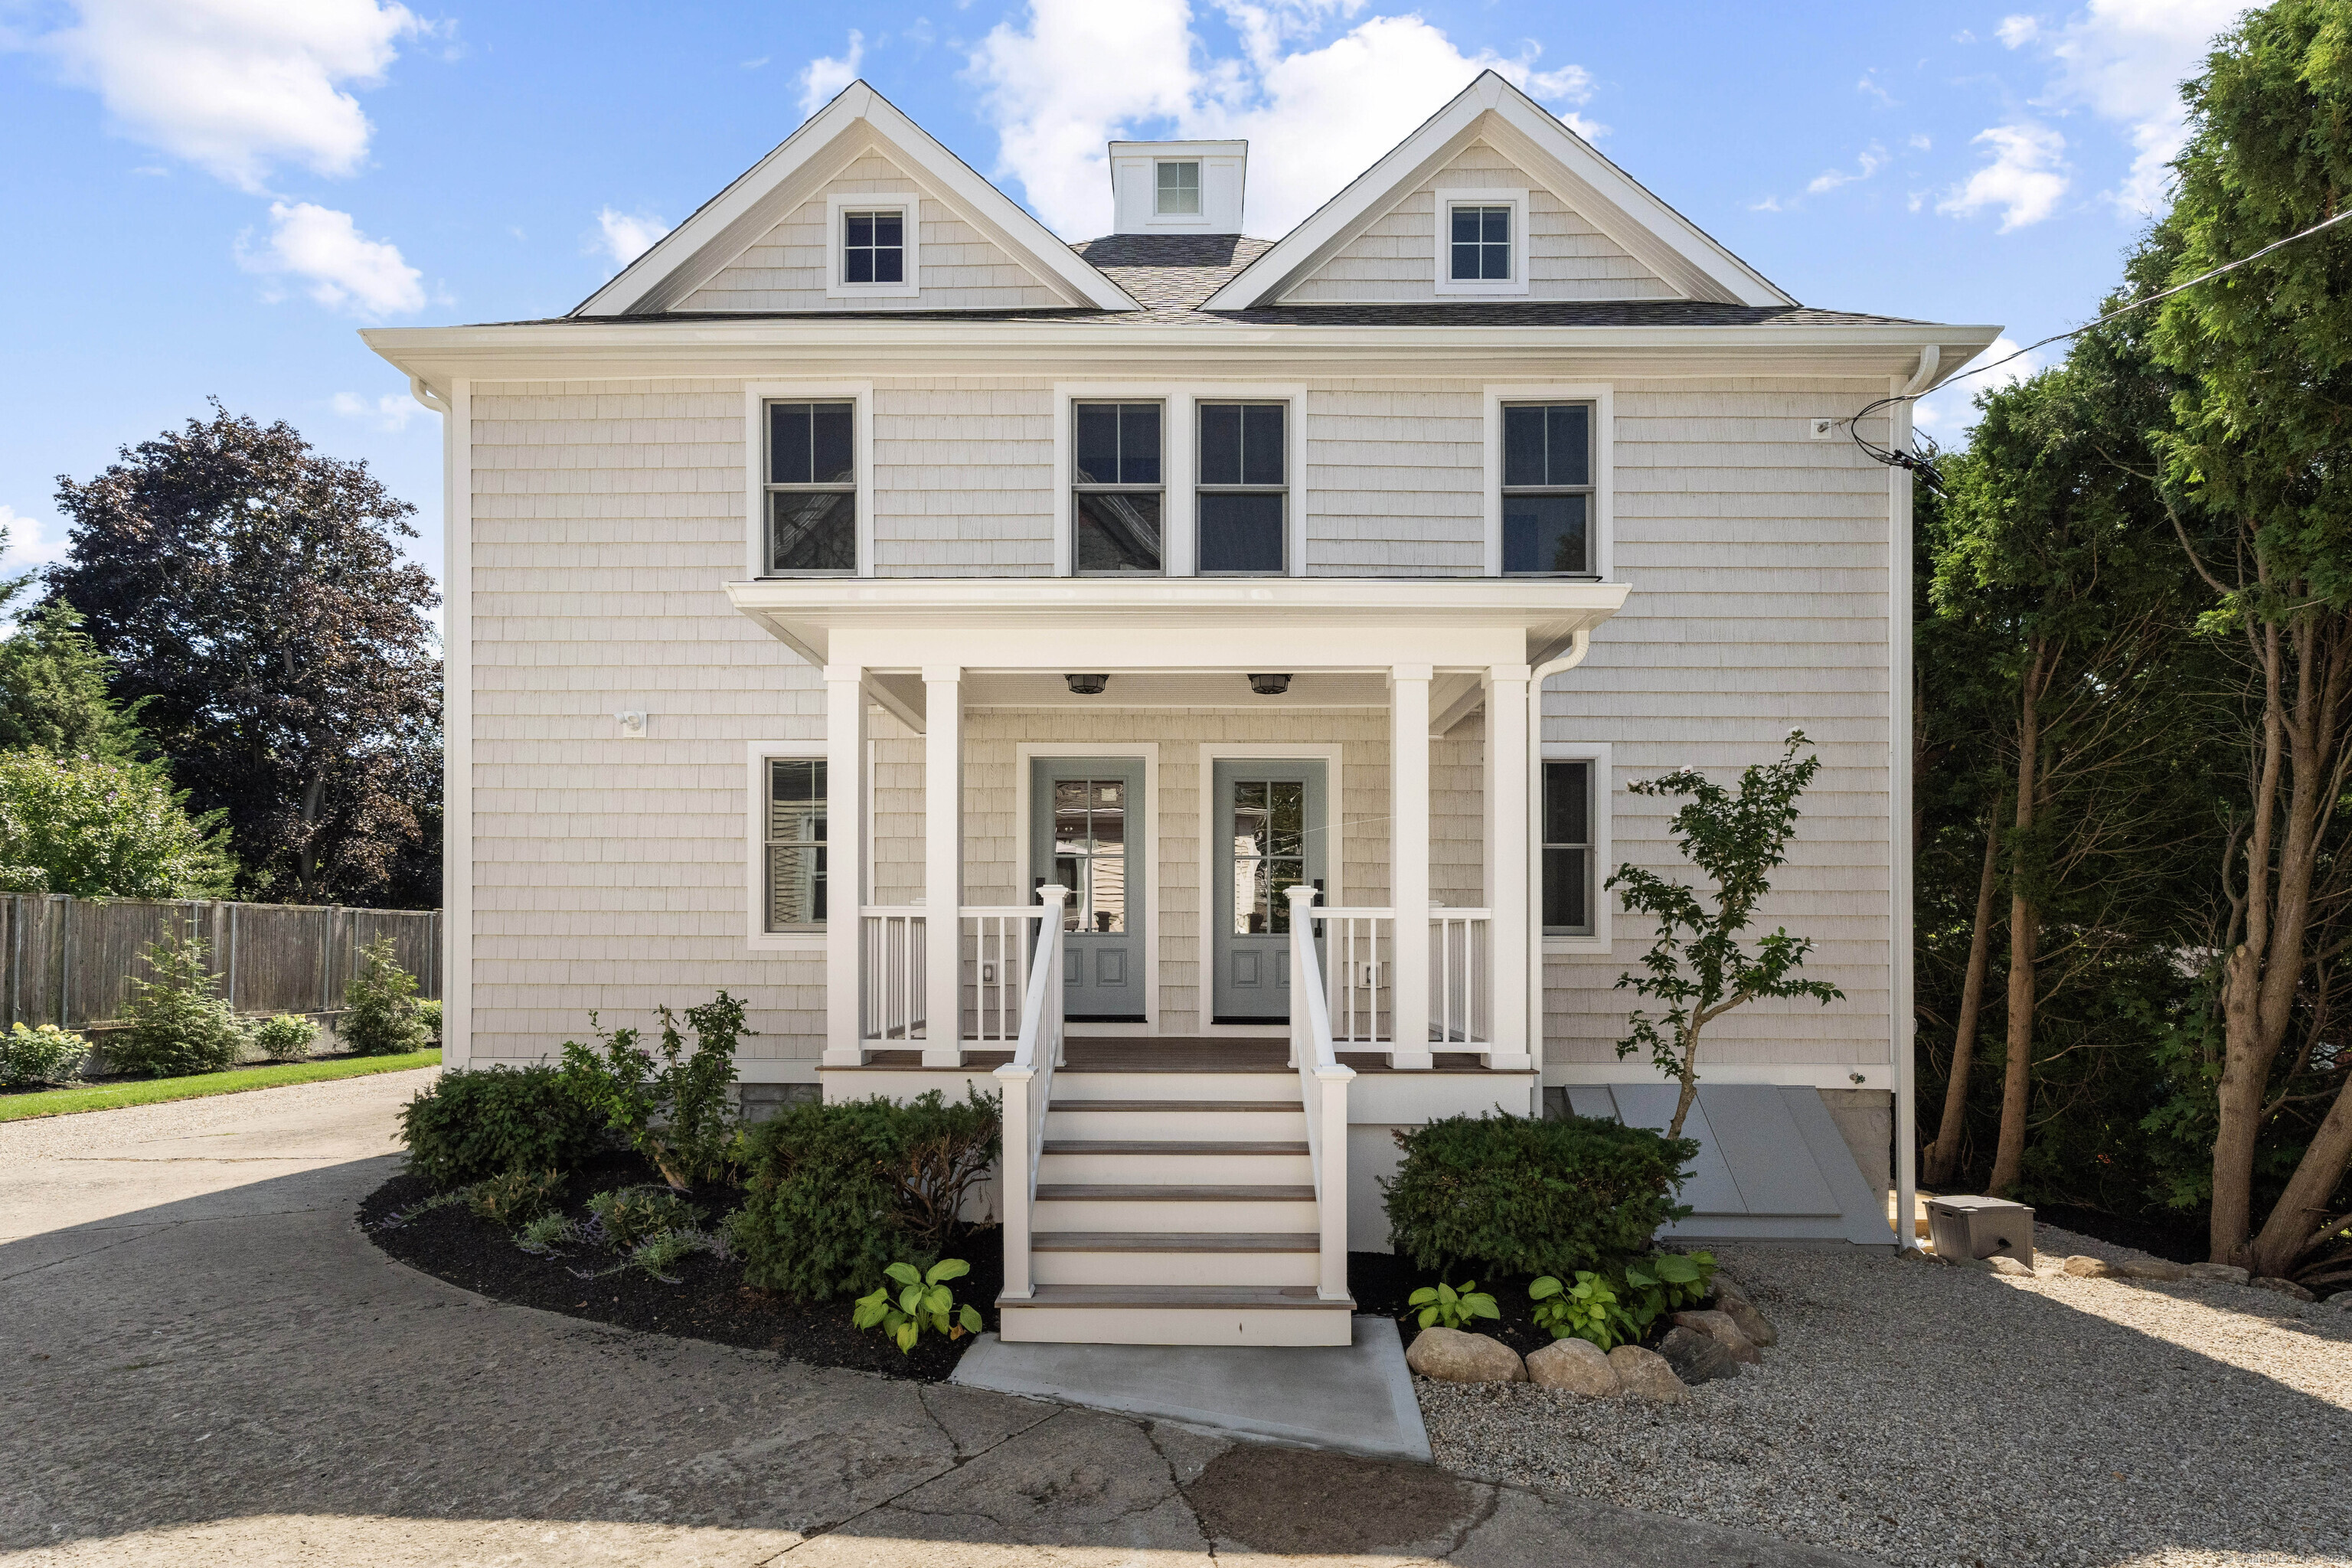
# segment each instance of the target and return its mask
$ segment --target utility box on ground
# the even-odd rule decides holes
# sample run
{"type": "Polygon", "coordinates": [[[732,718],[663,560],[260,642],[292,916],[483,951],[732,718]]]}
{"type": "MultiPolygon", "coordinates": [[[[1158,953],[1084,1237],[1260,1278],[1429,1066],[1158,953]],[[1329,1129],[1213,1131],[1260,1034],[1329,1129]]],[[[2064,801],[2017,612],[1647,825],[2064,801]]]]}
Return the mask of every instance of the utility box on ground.
{"type": "Polygon", "coordinates": [[[1998,1198],[1971,1195],[1933,1198],[1927,1203],[1930,1239],[1938,1257],[1979,1258],[2005,1255],[2031,1268],[2033,1264],[2033,1210],[2028,1206],[1998,1198]]]}

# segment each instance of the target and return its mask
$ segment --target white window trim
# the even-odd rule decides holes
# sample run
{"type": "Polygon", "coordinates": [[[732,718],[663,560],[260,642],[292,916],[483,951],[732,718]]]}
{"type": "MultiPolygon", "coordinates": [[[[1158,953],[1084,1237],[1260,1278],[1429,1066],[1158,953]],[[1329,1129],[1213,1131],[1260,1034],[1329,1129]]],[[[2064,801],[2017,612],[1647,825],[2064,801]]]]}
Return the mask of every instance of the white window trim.
{"type": "Polygon", "coordinates": [[[1160,854],[1161,780],[1159,742],[1112,742],[1089,743],[1017,742],[1014,803],[1016,887],[1014,903],[1028,903],[1033,828],[1031,819],[1033,759],[1074,757],[1142,761],[1145,775],[1144,840],[1147,846],[1147,939],[1145,946],[1145,1023],[1072,1025],[1073,1037],[1157,1035],[1160,1030],[1160,952],[1167,934],[1160,917],[1165,906],[1163,864],[1160,854]]]}
{"type": "Polygon", "coordinates": [[[912,298],[920,293],[919,245],[920,195],[904,193],[834,194],[828,194],[826,211],[826,293],[829,298],[912,298]],[[845,281],[842,276],[845,231],[844,214],[849,211],[894,211],[901,213],[905,258],[901,283],[856,283],[845,281]]]}
{"type": "Polygon", "coordinates": [[[1609,384],[1488,384],[1484,387],[1484,575],[1499,578],[1503,571],[1502,507],[1503,443],[1502,405],[1534,401],[1588,402],[1593,405],[1592,545],[1594,568],[1601,582],[1613,581],[1613,393],[1609,384]]]}
{"type": "Polygon", "coordinates": [[[1522,296],[1529,293],[1528,216],[1529,193],[1524,188],[1453,188],[1434,192],[1434,282],[1437,294],[1459,296],[1522,296]],[[1457,280],[1451,277],[1451,211],[1456,205],[1507,205],[1511,209],[1511,278],[1501,280],[1457,280]]]}
{"type": "Polygon", "coordinates": [[[1152,160],[1152,219],[1170,226],[1197,226],[1205,228],[1208,221],[1207,160],[1198,154],[1155,156],[1152,160]],[[1199,210],[1190,214],[1162,212],[1159,207],[1159,171],[1162,165],[1190,163],[1195,167],[1195,193],[1199,210]]]}
{"type": "Polygon", "coordinates": [[[1072,486],[1075,401],[1152,401],[1163,404],[1163,577],[1197,576],[1198,405],[1203,402],[1286,403],[1290,409],[1286,435],[1286,528],[1285,576],[1305,576],[1308,490],[1307,388],[1303,383],[1057,383],[1053,386],[1055,422],[1054,473],[1055,493],[1054,574],[1074,576],[1072,486]]]}
{"type": "Polygon", "coordinates": [[[1345,815],[1342,805],[1343,746],[1339,743],[1258,743],[1202,742],[1199,747],[1197,801],[1200,845],[1197,1010],[1194,1034],[1205,1037],[1263,1037],[1270,1032],[1267,1025],[1214,1025],[1213,945],[1217,937],[1215,927],[1213,805],[1215,763],[1223,759],[1320,760],[1326,763],[1327,828],[1335,841],[1327,847],[1325,907],[1344,907],[1343,886],[1345,815]]]}
{"type": "Polygon", "coordinates": [[[756,580],[765,575],[767,437],[766,404],[774,401],[853,401],[853,477],[856,489],[856,566],[854,576],[874,576],[873,556],[875,491],[873,482],[872,383],[747,382],[745,385],[745,475],[747,489],[747,578],[756,580]]]}
{"type": "MultiPolygon", "coordinates": [[[[766,929],[765,880],[767,764],[770,760],[824,760],[826,742],[821,740],[755,741],[747,743],[746,857],[747,893],[747,945],[751,950],[800,952],[821,958],[826,950],[827,931],[824,925],[793,931],[772,931],[766,929]]],[[[828,799],[828,853],[832,855],[830,804],[828,799]]]]}
{"type": "Polygon", "coordinates": [[[1612,919],[1615,899],[1601,886],[1614,870],[1611,806],[1615,793],[1611,742],[1544,740],[1537,749],[1530,777],[1530,844],[1535,860],[1532,898],[1532,923],[1547,955],[1608,954],[1612,951],[1612,919]],[[1592,764],[1593,791],[1591,804],[1592,931],[1586,935],[1544,935],[1542,924],[1542,763],[1554,761],[1584,761],[1592,764]]]}

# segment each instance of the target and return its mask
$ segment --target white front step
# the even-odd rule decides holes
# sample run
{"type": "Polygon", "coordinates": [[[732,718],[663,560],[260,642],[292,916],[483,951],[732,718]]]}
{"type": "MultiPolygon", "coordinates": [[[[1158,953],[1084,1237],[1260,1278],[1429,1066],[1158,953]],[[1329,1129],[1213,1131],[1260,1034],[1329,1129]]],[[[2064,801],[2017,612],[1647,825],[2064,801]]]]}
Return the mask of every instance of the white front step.
{"type": "Polygon", "coordinates": [[[1294,1071],[1263,1071],[1109,1072],[1094,1070],[1057,1069],[1051,1081],[1051,1101],[1055,1107],[1084,1100],[1122,1100],[1153,1099],[1199,1100],[1275,1100],[1297,1103],[1302,1091],[1300,1077],[1294,1071]]]}
{"type": "Polygon", "coordinates": [[[1118,1109],[1096,1109],[1085,1101],[1066,1102],[1057,1100],[1048,1110],[1045,1136],[1049,1140],[1176,1141],[1196,1142],[1231,1140],[1304,1142],[1307,1137],[1306,1115],[1296,1100],[1176,1101],[1129,1100],[1105,1102],[1118,1109]]]}
{"type": "Polygon", "coordinates": [[[1351,1341],[1353,1301],[1324,1302],[1307,1289],[1038,1286],[1028,1301],[999,1300],[1000,1332],[1005,1342],[1142,1344],[1323,1346],[1348,1345],[1351,1341]]]}
{"type": "Polygon", "coordinates": [[[1227,1144],[1093,1142],[1056,1142],[1049,1140],[1040,1159],[1039,1184],[1098,1184],[1204,1185],[1309,1185],[1313,1178],[1309,1157],[1303,1148],[1237,1142],[1227,1144]]]}
{"type": "Polygon", "coordinates": [[[1191,1194],[1201,1190],[1168,1188],[1169,1193],[1183,1192],[1186,1195],[1142,1198],[1121,1196],[1049,1196],[1042,1191],[1034,1210],[1036,1231],[1241,1233],[1315,1231],[1320,1223],[1311,1187],[1302,1188],[1304,1197],[1242,1199],[1191,1194]]]}
{"type": "Polygon", "coordinates": [[[1033,1252],[1033,1278],[1037,1284],[1190,1286],[1212,1278],[1220,1285],[1238,1287],[1315,1286],[1319,1280],[1319,1258],[1310,1235],[1301,1247],[1294,1237],[1251,1237],[1264,1247],[1203,1248],[1183,1236],[1147,1233],[1040,1235],[1033,1252]]]}

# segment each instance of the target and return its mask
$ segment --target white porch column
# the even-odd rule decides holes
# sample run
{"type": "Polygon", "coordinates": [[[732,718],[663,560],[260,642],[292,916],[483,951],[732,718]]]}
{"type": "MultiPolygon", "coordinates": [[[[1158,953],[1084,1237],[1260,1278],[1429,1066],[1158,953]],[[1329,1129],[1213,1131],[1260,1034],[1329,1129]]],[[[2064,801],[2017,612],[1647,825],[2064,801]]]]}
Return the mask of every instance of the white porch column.
{"type": "Polygon", "coordinates": [[[1429,693],[1433,668],[1425,665],[1397,665],[1391,670],[1391,901],[1394,910],[1391,1064],[1398,1068],[1428,1068],[1434,1066],[1429,1042],[1429,898],[1430,878],[1429,693]]]}
{"type": "Polygon", "coordinates": [[[862,1065],[862,909],[865,903],[866,707],[861,666],[826,665],[823,670],[826,691],[827,824],[826,1033],[822,1062],[825,1067],[862,1065]]]}
{"type": "Polygon", "coordinates": [[[1489,666],[1485,682],[1485,901],[1492,911],[1487,984],[1491,1011],[1489,1068],[1525,1070],[1532,1066],[1528,1027],[1528,966],[1540,966],[1542,957],[1528,915],[1531,873],[1528,701],[1530,668],[1522,664],[1489,666]]]}
{"type": "Polygon", "coordinates": [[[925,1067],[954,1068],[961,1065],[961,961],[960,910],[962,899],[961,668],[951,666],[923,668],[926,696],[925,801],[925,1037],[921,1058],[925,1067]]]}

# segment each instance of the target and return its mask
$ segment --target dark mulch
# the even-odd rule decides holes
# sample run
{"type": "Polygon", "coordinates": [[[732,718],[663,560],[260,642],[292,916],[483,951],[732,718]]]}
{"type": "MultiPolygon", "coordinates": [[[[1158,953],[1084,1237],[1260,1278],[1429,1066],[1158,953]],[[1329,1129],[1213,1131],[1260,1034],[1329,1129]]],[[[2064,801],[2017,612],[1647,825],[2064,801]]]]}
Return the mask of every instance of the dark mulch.
{"type": "MultiPolygon", "coordinates": [[[[699,1339],[741,1348],[773,1351],[806,1363],[857,1369],[931,1383],[945,1380],[971,1342],[925,1338],[909,1356],[878,1332],[854,1331],[850,1298],[801,1304],[745,1284],[740,1262],[695,1254],[675,1271],[681,1283],[667,1285],[632,1267],[593,1279],[581,1279],[572,1270],[602,1270],[622,1261],[617,1255],[593,1251],[543,1258],[521,1251],[511,1234],[475,1216],[462,1205],[446,1205],[388,1229],[383,1221],[435,1194],[425,1178],[400,1174],[363,1199],[357,1216],[365,1232],[385,1253],[424,1272],[488,1298],[632,1330],[699,1339]]],[[[1001,1232],[990,1226],[959,1235],[948,1253],[970,1261],[973,1271],[952,1284],[958,1301],[977,1305],[990,1329],[997,1325],[993,1302],[1003,1285],[1001,1232]]],[[[649,1165],[634,1155],[607,1155],[592,1162],[571,1180],[569,1214],[584,1219],[586,1197],[616,1187],[658,1181],[649,1165]]],[[[719,1188],[698,1196],[710,1226],[741,1201],[739,1189],[719,1188]]]]}
{"type": "MultiPolygon", "coordinates": [[[[1361,1313],[1391,1318],[1408,1344],[1420,1329],[1418,1309],[1406,1305],[1412,1290],[1435,1282],[1434,1277],[1400,1255],[1351,1251],[1349,1256],[1349,1286],[1361,1313]]],[[[1445,1281],[1457,1287],[1473,1279],[1481,1292],[1494,1296],[1501,1319],[1479,1319],[1465,1325],[1465,1329],[1495,1337],[1523,1355],[1553,1342],[1551,1332],[1534,1325],[1528,1289],[1535,1276],[1489,1278],[1457,1268],[1445,1281]]]]}
{"type": "Polygon", "coordinates": [[[2193,1215],[2125,1215],[2096,1209],[2059,1204],[2033,1205],[2036,1220],[2115,1245],[2132,1247],[2183,1265],[2205,1260],[2211,1256],[2208,1228],[2193,1215]]]}

